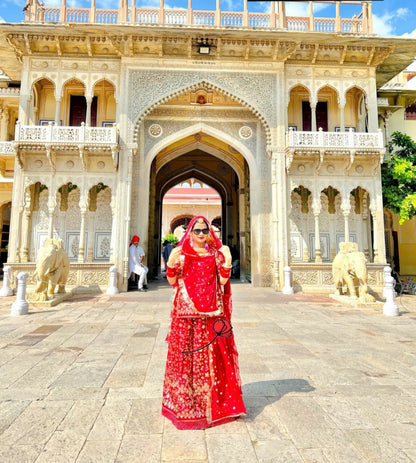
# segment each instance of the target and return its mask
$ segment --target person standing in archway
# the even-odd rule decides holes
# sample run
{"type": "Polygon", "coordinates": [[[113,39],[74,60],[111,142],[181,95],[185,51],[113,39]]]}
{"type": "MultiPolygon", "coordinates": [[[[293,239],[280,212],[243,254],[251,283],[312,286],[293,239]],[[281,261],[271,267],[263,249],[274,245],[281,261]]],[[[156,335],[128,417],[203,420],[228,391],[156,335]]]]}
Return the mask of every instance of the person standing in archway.
{"type": "Polygon", "coordinates": [[[147,291],[147,278],[148,268],[143,263],[145,255],[143,248],[139,245],[140,239],[137,235],[134,235],[131,241],[129,251],[129,267],[130,275],[135,274],[139,276],[138,286],[138,290],[142,292],[147,291]]]}
{"type": "Polygon", "coordinates": [[[232,333],[231,320],[231,289],[229,279],[231,271],[231,255],[227,246],[223,246],[206,219],[200,216],[192,220],[177,247],[172,251],[168,261],[167,270],[168,281],[174,288],[170,330],[167,339],[169,345],[166,366],[163,393],[162,414],[173,422],[178,429],[203,429],[233,420],[246,413],[242,397],[241,384],[238,365],[238,355],[232,333]]]}

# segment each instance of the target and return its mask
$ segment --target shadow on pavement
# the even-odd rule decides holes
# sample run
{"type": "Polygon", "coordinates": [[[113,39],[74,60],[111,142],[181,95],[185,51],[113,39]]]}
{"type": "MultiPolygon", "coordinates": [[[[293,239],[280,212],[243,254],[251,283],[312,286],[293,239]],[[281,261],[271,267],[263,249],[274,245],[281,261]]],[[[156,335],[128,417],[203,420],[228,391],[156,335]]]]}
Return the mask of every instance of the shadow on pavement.
{"type": "Polygon", "coordinates": [[[244,400],[248,402],[247,407],[247,419],[252,420],[262,413],[265,407],[274,402],[278,401],[283,395],[291,393],[306,393],[314,391],[316,389],[310,385],[309,382],[303,379],[283,379],[281,380],[272,380],[243,384],[242,388],[244,400]]]}

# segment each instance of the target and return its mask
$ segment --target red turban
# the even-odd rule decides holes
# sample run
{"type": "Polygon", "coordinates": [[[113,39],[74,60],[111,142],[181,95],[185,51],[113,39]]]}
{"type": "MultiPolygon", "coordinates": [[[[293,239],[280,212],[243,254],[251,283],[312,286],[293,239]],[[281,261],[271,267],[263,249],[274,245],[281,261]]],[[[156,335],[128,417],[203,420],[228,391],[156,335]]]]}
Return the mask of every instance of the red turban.
{"type": "Polygon", "coordinates": [[[134,235],[131,240],[130,245],[130,246],[135,243],[137,242],[137,244],[140,240],[140,238],[136,235],[134,235]]]}

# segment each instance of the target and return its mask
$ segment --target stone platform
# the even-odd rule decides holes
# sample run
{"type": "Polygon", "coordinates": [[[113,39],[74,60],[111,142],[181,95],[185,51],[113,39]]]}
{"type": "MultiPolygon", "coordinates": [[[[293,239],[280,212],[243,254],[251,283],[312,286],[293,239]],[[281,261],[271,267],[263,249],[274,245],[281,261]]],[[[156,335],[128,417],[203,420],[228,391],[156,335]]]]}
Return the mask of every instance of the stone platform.
{"type": "Polygon", "coordinates": [[[29,316],[9,317],[13,296],[0,299],[0,462],[5,463],[149,463],[156,462],[187,463],[313,463],[416,463],[416,296],[406,296],[396,300],[401,312],[401,317],[383,317],[381,309],[352,308],[342,305],[326,296],[297,294],[285,297],[269,288],[253,288],[247,284],[233,283],[234,314],[233,323],[239,355],[244,397],[248,414],[243,419],[204,431],[179,431],[160,414],[171,291],[165,282],[150,284],[148,293],[130,292],[114,296],[76,294],[56,307],[41,310],[30,308],[29,316]]]}

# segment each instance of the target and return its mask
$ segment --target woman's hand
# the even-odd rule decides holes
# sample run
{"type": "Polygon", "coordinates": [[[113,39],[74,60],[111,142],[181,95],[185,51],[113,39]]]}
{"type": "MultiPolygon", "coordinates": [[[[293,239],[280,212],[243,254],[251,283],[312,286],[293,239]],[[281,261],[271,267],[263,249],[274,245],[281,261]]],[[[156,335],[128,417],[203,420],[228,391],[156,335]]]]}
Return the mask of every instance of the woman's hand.
{"type": "Polygon", "coordinates": [[[224,265],[227,267],[231,267],[232,259],[230,251],[228,246],[224,245],[219,249],[219,253],[220,252],[223,254],[225,261],[224,265]]]}
{"type": "Polygon", "coordinates": [[[170,267],[174,267],[175,263],[175,262],[179,257],[181,253],[182,246],[177,246],[179,247],[176,247],[172,250],[168,260],[167,265],[170,267]]]}

